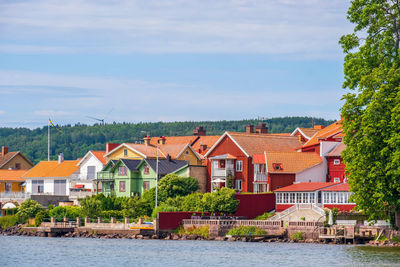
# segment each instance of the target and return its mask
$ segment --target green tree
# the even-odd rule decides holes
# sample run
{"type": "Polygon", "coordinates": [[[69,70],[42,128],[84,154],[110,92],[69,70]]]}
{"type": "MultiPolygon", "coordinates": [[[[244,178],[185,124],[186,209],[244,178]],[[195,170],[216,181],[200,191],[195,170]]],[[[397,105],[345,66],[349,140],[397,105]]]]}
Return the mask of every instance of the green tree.
{"type": "Polygon", "coordinates": [[[136,218],[144,216],[151,216],[152,211],[152,207],[150,207],[149,203],[144,200],[139,198],[140,197],[132,197],[123,203],[123,208],[122,212],[125,217],[136,218]]]}
{"type": "Polygon", "coordinates": [[[94,197],[87,197],[79,201],[82,209],[82,215],[86,217],[93,218],[99,217],[100,216],[102,211],[101,206],[102,202],[98,199],[94,197]]]}
{"type": "Polygon", "coordinates": [[[392,0],[353,0],[348,11],[348,19],[355,25],[353,33],[341,37],[340,43],[346,55],[344,66],[345,79],[343,87],[352,90],[344,96],[345,103],[342,108],[343,126],[345,134],[344,141],[347,145],[347,149],[343,152],[343,156],[349,178],[349,184],[354,194],[353,198],[359,208],[369,215],[371,219],[395,217],[394,224],[400,227],[400,99],[400,60],[399,56],[400,32],[400,6],[398,1],[392,0]]]}
{"type": "Polygon", "coordinates": [[[16,215],[21,219],[19,220],[25,221],[30,218],[34,218],[37,213],[42,209],[42,206],[37,202],[33,200],[29,199],[28,199],[22,203],[21,204],[18,208],[18,211],[16,215]]]}

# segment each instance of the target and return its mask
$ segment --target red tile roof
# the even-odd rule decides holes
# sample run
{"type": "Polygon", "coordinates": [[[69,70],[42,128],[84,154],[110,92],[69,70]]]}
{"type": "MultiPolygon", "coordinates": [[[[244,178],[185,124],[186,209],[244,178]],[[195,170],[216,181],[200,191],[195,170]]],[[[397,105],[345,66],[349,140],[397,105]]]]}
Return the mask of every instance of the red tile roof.
{"type": "MultiPolygon", "coordinates": [[[[165,138],[165,145],[171,145],[184,144],[188,144],[192,145],[198,138],[198,136],[168,136],[163,138],[165,138]]],[[[150,144],[155,146],[156,145],[158,144],[158,139],[159,141],[160,137],[151,137],[150,142],[150,144]]]]}
{"type": "Polygon", "coordinates": [[[217,136],[199,136],[199,138],[192,144],[192,148],[198,153],[202,155],[204,155],[218,140],[221,136],[219,135],[215,135],[217,136]],[[207,146],[205,150],[201,150],[201,146],[203,145],[205,145],[207,146]]]}
{"type": "Polygon", "coordinates": [[[22,182],[26,180],[24,178],[20,178],[28,171],[26,170],[0,170],[0,181],[20,181],[22,182]]]}
{"type": "Polygon", "coordinates": [[[308,182],[304,183],[300,183],[294,184],[281,188],[275,190],[275,192],[310,192],[323,189],[333,185],[335,185],[335,183],[321,182],[308,182]]]}
{"type": "Polygon", "coordinates": [[[340,143],[334,147],[334,149],[329,152],[326,156],[327,157],[341,157],[342,150],[343,151],[346,147],[346,145],[344,143],[340,143]]]}
{"type": "Polygon", "coordinates": [[[349,192],[350,190],[348,183],[340,183],[342,184],[338,184],[328,188],[323,189],[322,191],[342,191],[349,192]]]}
{"type": "Polygon", "coordinates": [[[256,164],[265,164],[265,154],[254,154],[253,157],[253,163],[256,164]]]}
{"type": "Polygon", "coordinates": [[[343,137],[342,132],[342,119],[320,130],[311,137],[311,139],[304,144],[303,147],[307,147],[319,144],[320,140],[326,139],[333,136],[337,135],[338,139],[339,137],[343,137]]]}
{"type": "Polygon", "coordinates": [[[311,152],[266,152],[267,162],[267,168],[269,173],[298,173],[316,165],[322,162],[321,158],[318,154],[311,152]],[[274,167],[277,164],[282,167],[278,170],[274,167]]]}
{"type": "Polygon", "coordinates": [[[106,153],[106,151],[89,151],[104,165],[106,165],[107,161],[106,163],[106,158],[104,157],[106,153]]]}

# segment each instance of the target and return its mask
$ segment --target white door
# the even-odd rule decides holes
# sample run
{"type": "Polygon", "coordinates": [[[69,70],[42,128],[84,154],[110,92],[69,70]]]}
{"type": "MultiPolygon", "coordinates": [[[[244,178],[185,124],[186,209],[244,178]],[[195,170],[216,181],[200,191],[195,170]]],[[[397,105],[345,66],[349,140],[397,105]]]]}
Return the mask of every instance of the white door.
{"type": "Polygon", "coordinates": [[[66,180],[54,180],[54,195],[66,195],[66,180]]]}

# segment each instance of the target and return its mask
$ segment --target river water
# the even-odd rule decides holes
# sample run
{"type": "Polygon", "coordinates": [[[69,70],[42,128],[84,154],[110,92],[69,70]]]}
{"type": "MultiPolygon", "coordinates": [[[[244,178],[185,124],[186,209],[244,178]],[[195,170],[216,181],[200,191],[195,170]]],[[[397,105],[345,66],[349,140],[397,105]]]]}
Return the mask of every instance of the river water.
{"type": "Polygon", "coordinates": [[[394,248],[370,247],[364,246],[342,245],[300,244],[294,243],[257,243],[210,241],[183,241],[159,240],[109,239],[72,238],[55,238],[12,236],[0,236],[0,266],[149,266],[267,266],[271,265],[320,266],[400,266],[400,247],[394,248]]]}

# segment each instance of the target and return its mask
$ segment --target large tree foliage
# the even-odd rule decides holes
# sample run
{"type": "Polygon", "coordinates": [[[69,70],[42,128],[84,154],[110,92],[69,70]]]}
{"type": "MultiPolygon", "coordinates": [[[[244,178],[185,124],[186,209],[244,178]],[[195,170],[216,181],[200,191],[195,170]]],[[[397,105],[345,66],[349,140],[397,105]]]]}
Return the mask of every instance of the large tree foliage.
{"type": "Polygon", "coordinates": [[[341,37],[340,42],[346,55],[344,67],[345,80],[343,86],[352,91],[344,96],[345,103],[342,108],[343,124],[345,135],[344,142],[348,145],[343,155],[349,177],[349,183],[354,194],[354,198],[359,208],[363,210],[373,219],[392,216],[396,218],[395,224],[400,227],[400,68],[399,48],[400,40],[400,6],[398,0],[353,0],[348,11],[348,18],[355,26],[353,33],[341,37]]]}

